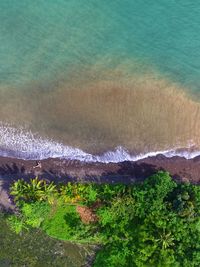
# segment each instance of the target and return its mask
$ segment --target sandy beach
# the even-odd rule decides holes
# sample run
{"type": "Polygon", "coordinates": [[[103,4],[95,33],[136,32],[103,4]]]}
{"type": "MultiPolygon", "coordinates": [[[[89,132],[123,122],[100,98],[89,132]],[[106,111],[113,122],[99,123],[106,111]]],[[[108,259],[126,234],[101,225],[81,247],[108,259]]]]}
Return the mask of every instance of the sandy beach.
{"type": "Polygon", "coordinates": [[[134,162],[127,161],[119,163],[89,163],[78,161],[73,161],[62,159],[48,159],[38,162],[34,160],[24,160],[13,158],[0,157],[0,209],[13,210],[12,200],[9,195],[9,186],[16,180],[22,178],[26,180],[37,176],[48,181],[67,183],[68,181],[79,182],[111,183],[132,183],[141,181],[159,170],[164,170],[169,172],[176,181],[189,182],[197,184],[200,183],[200,156],[192,159],[186,159],[182,157],[176,157],[168,158],[162,155],[157,155],[157,156],[144,159],[134,162]]]}

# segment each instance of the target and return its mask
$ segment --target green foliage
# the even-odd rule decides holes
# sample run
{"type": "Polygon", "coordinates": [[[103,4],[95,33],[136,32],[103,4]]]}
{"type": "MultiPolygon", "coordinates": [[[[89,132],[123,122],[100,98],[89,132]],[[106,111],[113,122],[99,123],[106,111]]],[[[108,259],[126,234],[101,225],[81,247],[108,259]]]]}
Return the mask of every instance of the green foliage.
{"type": "Polygon", "coordinates": [[[16,215],[12,215],[8,217],[8,222],[11,228],[14,232],[18,234],[19,233],[24,229],[28,229],[28,227],[30,227],[39,228],[44,220],[48,215],[50,211],[50,207],[48,203],[46,202],[36,202],[32,203],[24,203],[21,207],[21,214],[17,216],[16,215]]]}
{"type": "Polygon", "coordinates": [[[73,184],[69,182],[67,185],[61,187],[60,192],[61,190],[61,194],[65,202],[70,203],[75,203],[79,202],[80,203],[84,203],[88,205],[90,205],[96,201],[97,201],[98,197],[98,193],[97,186],[94,184],[73,184]]]}
{"type": "Polygon", "coordinates": [[[135,263],[129,261],[130,259],[130,253],[131,253],[128,247],[126,242],[114,242],[111,244],[109,244],[103,247],[103,248],[97,255],[94,263],[94,267],[130,267],[137,266],[133,264],[135,263]]]}
{"type": "Polygon", "coordinates": [[[80,218],[76,211],[76,207],[71,205],[59,205],[53,213],[46,219],[42,225],[42,228],[49,236],[63,240],[80,241],[78,242],[86,240],[90,235],[88,237],[88,231],[92,227],[88,226],[84,226],[80,219],[80,218]]]}
{"type": "Polygon", "coordinates": [[[134,208],[135,200],[129,195],[125,196],[117,197],[112,200],[109,206],[103,206],[103,207],[99,209],[98,213],[99,217],[99,221],[102,231],[104,234],[104,242],[107,242],[107,240],[117,240],[122,238],[125,239],[127,238],[128,230],[130,226],[130,221],[133,220],[134,214],[134,208]],[[114,235],[111,233],[115,233],[114,235]]]}
{"type": "Polygon", "coordinates": [[[139,185],[138,187],[136,186],[133,191],[133,195],[136,200],[136,214],[140,217],[145,217],[149,214],[155,213],[159,213],[161,210],[165,208],[164,201],[165,198],[175,189],[177,185],[176,184],[171,178],[168,173],[163,172],[159,172],[145,180],[143,184],[139,185]]]}
{"type": "Polygon", "coordinates": [[[127,186],[120,184],[111,185],[109,184],[98,185],[93,183],[87,183],[83,184],[77,183],[73,184],[69,182],[67,185],[61,186],[60,191],[61,194],[65,202],[72,203],[73,203],[81,202],[87,205],[90,205],[99,200],[104,201],[104,202],[109,201],[115,197],[125,193],[127,186]]]}
{"type": "Polygon", "coordinates": [[[21,216],[18,217],[14,215],[11,215],[8,219],[7,221],[10,227],[13,231],[14,232],[17,234],[19,234],[25,227],[26,229],[24,222],[21,217],[21,216]]]}
{"type": "Polygon", "coordinates": [[[96,267],[101,266],[116,267],[114,266],[141,267],[187,267],[191,266],[196,267],[200,266],[200,187],[195,185],[187,184],[179,184],[172,180],[168,173],[164,172],[160,172],[150,177],[140,184],[128,185],[117,184],[113,185],[105,184],[74,184],[70,183],[52,188],[54,201],[49,201],[49,197],[44,196],[44,188],[49,186],[42,181],[39,184],[38,180],[32,181],[29,184],[20,179],[12,188],[13,193],[17,201],[21,200],[21,215],[16,218],[12,216],[9,220],[12,227],[17,232],[26,227],[40,227],[49,235],[59,239],[70,240],[78,242],[100,242],[103,246],[102,250],[97,254],[94,265],[96,267]],[[95,213],[98,218],[98,222],[87,225],[82,222],[80,216],[77,212],[77,205],[86,206],[95,213]]]}
{"type": "Polygon", "coordinates": [[[10,194],[14,196],[14,200],[17,202],[22,199],[25,198],[26,192],[26,187],[27,183],[22,179],[17,180],[19,181],[13,182],[15,183],[11,186],[10,193],[10,194]]]}
{"type": "Polygon", "coordinates": [[[97,198],[97,192],[94,187],[96,186],[92,184],[73,184],[69,182],[67,185],[62,186],[60,190],[61,192],[61,194],[65,202],[72,203],[82,202],[89,203],[95,202],[97,198]]]}
{"type": "Polygon", "coordinates": [[[56,238],[68,240],[73,235],[76,230],[76,229],[80,223],[79,217],[75,211],[75,207],[73,206],[61,206],[56,209],[55,213],[51,214],[49,218],[45,221],[42,227],[47,233],[49,235],[56,238]]]}
{"type": "Polygon", "coordinates": [[[49,200],[51,203],[52,198],[56,193],[57,192],[56,187],[57,186],[52,183],[47,184],[45,180],[40,180],[36,177],[35,179],[31,179],[29,183],[21,179],[15,182],[12,186],[10,192],[11,195],[13,195],[16,202],[20,203],[20,201],[27,201],[25,202],[36,201],[49,200]]]}
{"type": "Polygon", "coordinates": [[[41,229],[29,229],[29,231],[23,231],[17,234],[12,230],[7,223],[7,214],[0,213],[0,266],[3,267],[69,267],[79,267],[83,266],[87,256],[93,253],[92,252],[89,246],[78,246],[74,244],[67,242],[63,242],[47,236],[41,229]]]}
{"type": "Polygon", "coordinates": [[[109,184],[104,184],[101,188],[99,195],[100,195],[100,199],[104,201],[110,201],[115,197],[119,197],[127,192],[128,188],[129,189],[131,188],[126,186],[127,185],[119,184],[113,184],[115,185],[109,184]]]}
{"type": "Polygon", "coordinates": [[[25,203],[22,208],[22,214],[24,218],[24,223],[29,226],[36,228],[39,228],[44,220],[48,215],[50,211],[50,207],[48,203],[46,202],[36,202],[29,204],[25,203]]]}
{"type": "Polygon", "coordinates": [[[199,266],[200,233],[196,230],[199,229],[199,191],[196,186],[177,184],[172,180],[168,173],[160,172],[150,177],[142,184],[132,186],[131,194],[126,191],[126,194],[114,198],[109,204],[100,208],[98,212],[100,219],[101,230],[104,235],[104,241],[106,245],[96,258],[95,266],[117,266],[114,260],[119,258],[124,261],[121,266],[167,266],[199,266]],[[178,210],[174,204],[177,199],[182,201],[181,210],[179,205],[178,210]]]}

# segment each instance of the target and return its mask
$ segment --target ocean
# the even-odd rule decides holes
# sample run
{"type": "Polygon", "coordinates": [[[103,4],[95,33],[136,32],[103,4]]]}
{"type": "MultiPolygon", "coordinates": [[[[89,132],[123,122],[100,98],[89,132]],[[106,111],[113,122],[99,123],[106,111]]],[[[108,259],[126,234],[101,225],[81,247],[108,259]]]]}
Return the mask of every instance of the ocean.
{"type": "Polygon", "coordinates": [[[82,0],[0,0],[0,155],[34,159],[38,158],[59,157],[89,161],[116,162],[126,160],[135,160],[139,158],[160,153],[167,155],[182,155],[189,158],[200,153],[200,8],[200,2],[191,0],[159,0],[155,1],[139,0],[90,0],[86,1],[82,0]]]}

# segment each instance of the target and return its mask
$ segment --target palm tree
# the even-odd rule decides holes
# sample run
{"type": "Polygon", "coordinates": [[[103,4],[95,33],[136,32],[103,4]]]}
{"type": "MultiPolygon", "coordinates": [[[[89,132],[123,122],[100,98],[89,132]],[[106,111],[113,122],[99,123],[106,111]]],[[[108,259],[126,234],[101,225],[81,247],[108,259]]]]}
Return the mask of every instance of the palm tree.
{"type": "Polygon", "coordinates": [[[57,186],[52,183],[48,184],[43,180],[39,180],[37,176],[35,179],[31,179],[29,183],[26,182],[22,179],[19,180],[15,182],[11,188],[11,195],[15,196],[15,200],[16,202],[20,200],[31,201],[40,201],[50,199],[57,192],[56,187],[57,186]]]}
{"type": "Polygon", "coordinates": [[[167,233],[166,234],[165,230],[164,228],[162,234],[161,232],[158,239],[156,239],[156,243],[157,241],[161,246],[163,250],[164,250],[172,246],[174,246],[174,242],[173,242],[174,240],[173,235],[172,237],[171,232],[167,233]]]}
{"type": "Polygon", "coordinates": [[[26,193],[26,182],[22,179],[17,180],[19,181],[14,182],[14,183],[11,187],[10,194],[14,196],[14,199],[16,202],[23,198],[24,198],[24,197],[26,193]]]}

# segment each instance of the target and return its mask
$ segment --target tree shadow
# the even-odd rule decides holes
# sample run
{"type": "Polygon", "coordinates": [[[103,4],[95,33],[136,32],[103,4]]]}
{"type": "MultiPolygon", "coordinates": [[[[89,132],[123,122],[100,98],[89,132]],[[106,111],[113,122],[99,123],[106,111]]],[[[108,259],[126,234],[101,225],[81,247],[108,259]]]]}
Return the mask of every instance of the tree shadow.
{"type": "MultiPolygon", "coordinates": [[[[35,178],[37,175],[40,179],[44,179],[48,182],[53,182],[57,184],[66,184],[67,182],[92,183],[106,183],[110,184],[121,183],[127,184],[141,182],[148,177],[154,174],[160,170],[165,170],[161,167],[153,164],[147,163],[141,161],[137,162],[130,162],[126,161],[126,162],[117,163],[112,165],[100,164],[83,164],[79,162],[74,168],[72,172],[70,172],[70,167],[64,166],[64,168],[55,166],[51,164],[43,165],[43,168],[39,168],[37,169],[33,167],[34,162],[31,162],[31,164],[24,165],[22,163],[18,164],[14,162],[6,163],[0,165],[0,189],[9,192],[10,185],[15,181],[22,178],[26,181],[30,181],[31,178],[35,178]],[[84,175],[81,175],[82,168],[85,168],[84,175]],[[98,170],[97,172],[93,172],[93,170],[98,170]],[[72,173],[76,173],[76,175],[71,175],[72,173]],[[89,173],[96,173],[96,175],[91,174],[89,173]]],[[[177,175],[175,179],[180,179],[177,175]]],[[[13,200],[11,196],[11,201],[13,200]]],[[[0,203],[1,205],[1,198],[0,203]]]]}

